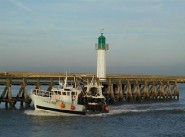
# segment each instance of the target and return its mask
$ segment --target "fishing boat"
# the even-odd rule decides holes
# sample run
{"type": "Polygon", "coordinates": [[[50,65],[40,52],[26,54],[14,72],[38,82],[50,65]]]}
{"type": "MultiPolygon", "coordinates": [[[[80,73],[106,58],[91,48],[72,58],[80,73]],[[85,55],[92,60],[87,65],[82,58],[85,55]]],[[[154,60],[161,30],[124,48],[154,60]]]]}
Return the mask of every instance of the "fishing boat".
{"type": "Polygon", "coordinates": [[[82,89],[82,85],[75,88],[74,89],[74,85],[68,84],[67,79],[67,75],[63,83],[59,82],[59,86],[57,88],[53,88],[49,91],[47,91],[39,89],[35,89],[31,90],[30,95],[31,98],[33,102],[35,110],[40,110],[52,112],[67,113],[84,115],[89,114],[108,113],[109,109],[106,103],[105,102],[105,98],[102,93],[102,90],[103,86],[96,81],[93,77],[92,81],[84,85],[82,89]]]}

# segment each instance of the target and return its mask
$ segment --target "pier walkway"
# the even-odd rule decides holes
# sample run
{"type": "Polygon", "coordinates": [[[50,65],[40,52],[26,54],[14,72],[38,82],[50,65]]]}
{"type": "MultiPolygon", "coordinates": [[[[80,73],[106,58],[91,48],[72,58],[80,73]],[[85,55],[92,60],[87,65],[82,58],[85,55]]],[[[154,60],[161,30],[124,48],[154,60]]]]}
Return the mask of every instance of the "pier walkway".
{"type": "MultiPolygon", "coordinates": [[[[178,83],[185,83],[185,76],[172,76],[150,75],[118,75],[108,74],[106,80],[101,81],[96,78],[103,86],[103,93],[109,103],[116,102],[135,102],[148,101],[153,100],[151,101],[164,100],[179,100],[179,92],[178,83]]],[[[0,72],[0,103],[5,103],[6,108],[14,108],[17,102],[20,102],[20,106],[26,108],[30,106],[31,100],[29,97],[29,92],[27,87],[30,86],[38,90],[42,86],[47,86],[47,90],[50,91],[53,86],[58,84],[59,78],[62,82],[67,74],[63,73],[52,73],[30,72],[0,72]],[[17,86],[17,91],[11,89],[13,86],[17,86]]],[[[80,85],[82,86],[91,81],[94,74],[83,74],[69,73],[68,78],[74,86],[80,85]]]]}

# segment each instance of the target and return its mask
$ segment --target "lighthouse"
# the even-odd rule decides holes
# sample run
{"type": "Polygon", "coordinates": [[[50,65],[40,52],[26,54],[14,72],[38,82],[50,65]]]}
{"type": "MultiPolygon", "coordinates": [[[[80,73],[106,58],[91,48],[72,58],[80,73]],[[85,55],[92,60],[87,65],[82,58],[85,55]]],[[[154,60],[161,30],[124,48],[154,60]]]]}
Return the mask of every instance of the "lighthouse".
{"type": "Polygon", "coordinates": [[[106,76],[106,51],[107,51],[109,47],[107,43],[106,45],[106,39],[103,35],[103,33],[100,34],[102,35],[98,37],[98,44],[96,44],[97,56],[97,77],[101,79],[99,80],[105,80],[106,76]]]}

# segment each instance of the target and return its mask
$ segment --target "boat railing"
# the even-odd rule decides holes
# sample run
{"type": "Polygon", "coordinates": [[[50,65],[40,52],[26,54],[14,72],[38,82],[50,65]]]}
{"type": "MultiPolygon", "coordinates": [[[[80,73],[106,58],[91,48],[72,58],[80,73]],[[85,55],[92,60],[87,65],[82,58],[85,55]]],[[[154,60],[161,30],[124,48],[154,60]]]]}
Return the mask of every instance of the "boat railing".
{"type": "Polygon", "coordinates": [[[46,97],[50,97],[51,95],[51,93],[50,92],[38,89],[33,89],[32,91],[31,89],[31,94],[34,94],[40,96],[46,97]]]}

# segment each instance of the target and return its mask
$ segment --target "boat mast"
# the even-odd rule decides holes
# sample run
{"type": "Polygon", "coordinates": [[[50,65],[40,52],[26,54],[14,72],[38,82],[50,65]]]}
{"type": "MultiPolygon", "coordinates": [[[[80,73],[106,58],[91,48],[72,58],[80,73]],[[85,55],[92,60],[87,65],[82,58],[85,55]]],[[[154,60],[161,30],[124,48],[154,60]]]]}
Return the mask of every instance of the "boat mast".
{"type": "Polygon", "coordinates": [[[68,87],[67,86],[67,73],[66,71],[66,76],[64,82],[64,88],[68,87]]]}

